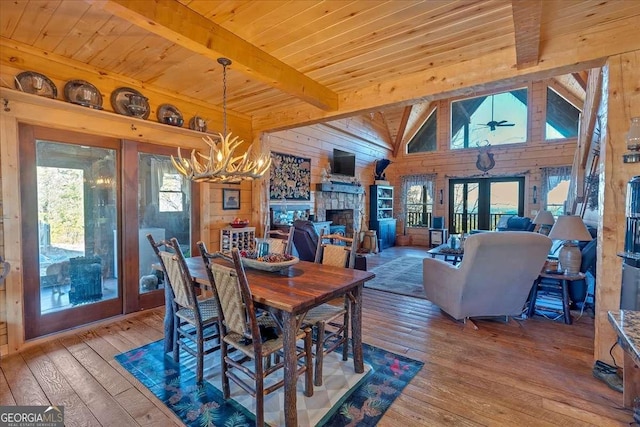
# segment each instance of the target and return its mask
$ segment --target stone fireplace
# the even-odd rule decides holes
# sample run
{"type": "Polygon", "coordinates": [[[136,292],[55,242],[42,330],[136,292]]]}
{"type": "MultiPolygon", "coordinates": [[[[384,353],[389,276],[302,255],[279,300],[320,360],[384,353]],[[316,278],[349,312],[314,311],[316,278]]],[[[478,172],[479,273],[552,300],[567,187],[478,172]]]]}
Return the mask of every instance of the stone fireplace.
{"type": "Polygon", "coordinates": [[[326,221],[332,221],[331,226],[341,225],[345,226],[345,234],[349,236],[353,235],[354,227],[354,209],[326,209],[326,221]]]}
{"type": "Polygon", "coordinates": [[[364,199],[364,190],[361,186],[347,185],[325,184],[319,184],[315,195],[316,221],[332,221],[334,225],[345,225],[347,236],[353,236],[354,229],[360,229],[362,220],[364,199]]]}

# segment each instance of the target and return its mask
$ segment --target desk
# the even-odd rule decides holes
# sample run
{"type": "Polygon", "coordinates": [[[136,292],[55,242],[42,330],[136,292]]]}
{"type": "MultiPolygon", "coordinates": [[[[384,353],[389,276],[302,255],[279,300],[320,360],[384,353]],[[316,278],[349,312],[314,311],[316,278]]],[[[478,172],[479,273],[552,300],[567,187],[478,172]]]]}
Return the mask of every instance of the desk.
{"type": "Polygon", "coordinates": [[[435,258],[436,255],[444,256],[444,260],[448,262],[452,262],[454,266],[463,259],[463,251],[458,252],[454,252],[447,244],[442,244],[427,251],[431,256],[431,258],[435,258]]]}
{"type": "Polygon", "coordinates": [[[634,398],[640,398],[640,311],[620,310],[618,311],[608,311],[608,317],[609,321],[618,335],[618,341],[624,351],[623,384],[623,403],[626,408],[634,409],[634,398]]]}
{"type": "Polygon", "coordinates": [[[550,274],[542,272],[534,283],[531,291],[528,310],[528,317],[532,317],[535,313],[536,302],[538,295],[538,288],[541,286],[547,286],[551,287],[555,286],[550,284],[549,285],[541,284],[542,279],[546,279],[553,280],[558,282],[557,288],[558,287],[562,305],[562,312],[565,324],[572,324],[572,320],[570,312],[570,307],[569,286],[571,281],[585,280],[585,273],[570,274],[550,274]]]}
{"type": "MultiPolygon", "coordinates": [[[[245,270],[254,302],[257,306],[268,310],[283,327],[284,355],[284,378],[285,414],[286,426],[297,426],[296,396],[296,381],[295,335],[305,314],[309,309],[344,295],[350,295],[351,324],[354,366],[356,374],[364,372],[362,344],[362,291],[364,282],[376,277],[372,272],[328,266],[310,262],[300,261],[300,262],[279,272],[269,272],[247,268],[245,270]]],[[[186,259],[191,275],[196,282],[205,286],[210,285],[202,257],[192,257],[186,259]]],[[[216,258],[215,262],[222,263],[226,261],[216,258]]]]}

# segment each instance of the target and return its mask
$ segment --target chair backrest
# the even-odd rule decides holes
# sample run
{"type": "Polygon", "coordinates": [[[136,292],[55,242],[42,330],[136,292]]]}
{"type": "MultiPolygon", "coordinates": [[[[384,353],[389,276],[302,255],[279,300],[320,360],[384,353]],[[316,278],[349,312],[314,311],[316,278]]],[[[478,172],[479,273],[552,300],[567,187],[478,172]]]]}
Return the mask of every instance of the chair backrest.
{"type": "Polygon", "coordinates": [[[181,307],[192,308],[199,316],[199,310],[197,310],[197,296],[193,284],[193,280],[190,274],[183,254],[177,239],[173,238],[156,242],[150,233],[147,237],[161,265],[165,278],[172,290],[173,294],[174,303],[181,307]],[[159,249],[164,246],[164,250],[159,249]]]}
{"type": "Polygon", "coordinates": [[[318,241],[318,234],[312,222],[307,220],[295,220],[293,224],[294,230],[293,242],[296,248],[300,260],[314,262],[318,241]]]}
{"type": "Polygon", "coordinates": [[[458,268],[463,284],[461,294],[461,312],[466,316],[489,316],[512,315],[521,310],[533,283],[543,268],[552,242],[546,235],[522,231],[511,231],[509,232],[491,232],[470,235],[465,241],[464,256],[458,268]]]}
{"type": "Polygon", "coordinates": [[[216,253],[209,253],[202,241],[197,243],[204,261],[210,282],[215,291],[220,320],[224,328],[223,335],[232,332],[253,340],[255,346],[256,341],[261,342],[259,329],[251,293],[237,248],[233,248],[231,252],[233,260],[232,264],[226,257],[216,253]],[[225,264],[214,262],[214,258],[223,258],[225,264]]]}
{"type": "Polygon", "coordinates": [[[292,225],[287,232],[278,229],[274,230],[267,229],[266,233],[264,237],[266,241],[269,245],[269,252],[282,254],[291,255],[293,242],[294,231],[294,227],[292,225]]]}
{"type": "MultiPolygon", "coordinates": [[[[346,237],[340,234],[325,234],[323,229],[319,238],[314,262],[339,267],[354,268],[356,251],[356,245],[353,238],[346,237]]],[[[354,236],[358,236],[358,230],[354,230],[354,236]]]]}

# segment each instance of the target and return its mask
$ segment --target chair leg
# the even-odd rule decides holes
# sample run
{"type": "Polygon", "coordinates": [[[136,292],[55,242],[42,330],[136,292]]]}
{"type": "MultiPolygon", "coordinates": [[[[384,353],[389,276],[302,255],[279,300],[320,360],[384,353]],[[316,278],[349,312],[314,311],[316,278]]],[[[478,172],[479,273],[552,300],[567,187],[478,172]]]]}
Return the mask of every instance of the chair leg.
{"type": "Polygon", "coordinates": [[[180,318],[176,316],[174,318],[173,341],[173,360],[178,364],[180,359],[179,354],[179,344],[180,336],[179,332],[180,324],[180,318]]]}
{"type": "MultiPolygon", "coordinates": [[[[313,388],[313,374],[312,351],[312,340],[311,331],[309,328],[306,332],[304,342],[305,354],[305,368],[306,366],[305,375],[305,396],[309,397],[313,396],[314,391],[313,388]]],[[[322,382],[322,378],[320,375],[320,382],[322,382]]]]}
{"type": "Polygon", "coordinates": [[[346,361],[348,359],[349,341],[349,331],[350,313],[348,307],[347,308],[343,318],[343,345],[343,361],[346,361]]]}
{"type": "Polygon", "coordinates": [[[197,366],[196,370],[197,378],[197,384],[201,384],[203,380],[203,369],[204,347],[204,343],[203,332],[202,328],[197,328],[196,332],[197,346],[197,366]]]}
{"type": "Polygon", "coordinates": [[[325,327],[324,322],[316,322],[316,333],[315,358],[314,381],[315,386],[322,386],[322,373],[324,350],[324,343],[325,327]]]}
{"type": "Polygon", "coordinates": [[[256,426],[264,426],[264,371],[262,361],[263,358],[261,356],[255,358],[255,382],[256,416],[256,426]]]}
{"type": "Polygon", "coordinates": [[[230,390],[229,379],[227,375],[228,369],[227,360],[226,362],[228,349],[226,342],[221,340],[221,378],[223,394],[224,399],[230,399],[230,390]]]}

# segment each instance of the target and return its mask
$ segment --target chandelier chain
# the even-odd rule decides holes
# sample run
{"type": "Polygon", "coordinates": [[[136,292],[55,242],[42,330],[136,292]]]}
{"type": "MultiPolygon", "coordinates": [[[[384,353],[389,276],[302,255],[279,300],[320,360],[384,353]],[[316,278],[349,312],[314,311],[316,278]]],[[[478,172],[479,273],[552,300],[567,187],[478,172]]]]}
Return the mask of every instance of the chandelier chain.
{"type": "Polygon", "coordinates": [[[243,154],[235,155],[236,150],[243,145],[244,141],[227,133],[227,110],[226,106],[227,92],[227,67],[231,64],[231,60],[227,58],[218,58],[217,62],[223,66],[223,133],[219,133],[217,142],[208,135],[202,138],[209,147],[208,155],[197,152],[194,148],[191,152],[191,157],[183,158],[179,147],[177,158],[171,156],[172,162],[177,171],[188,179],[195,182],[237,183],[241,181],[261,178],[269,169],[271,164],[270,155],[266,153],[254,155],[251,145],[243,154]]]}
{"type": "Polygon", "coordinates": [[[227,63],[223,61],[223,118],[223,135],[227,135],[227,110],[226,106],[227,94],[227,63]]]}

